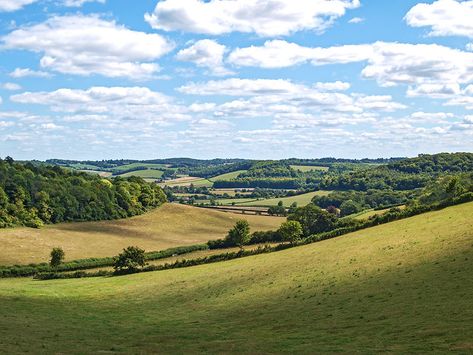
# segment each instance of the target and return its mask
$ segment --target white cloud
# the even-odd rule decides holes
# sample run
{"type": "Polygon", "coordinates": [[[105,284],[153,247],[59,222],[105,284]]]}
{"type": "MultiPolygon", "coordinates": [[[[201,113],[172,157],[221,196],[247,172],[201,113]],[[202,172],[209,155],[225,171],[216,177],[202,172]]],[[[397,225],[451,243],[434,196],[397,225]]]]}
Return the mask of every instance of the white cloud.
{"type": "Polygon", "coordinates": [[[246,79],[232,78],[227,80],[210,81],[202,83],[190,83],[177,89],[179,92],[196,95],[208,95],[247,96],[291,93],[302,89],[302,87],[289,81],[281,79],[246,79]]]}
{"type": "Polygon", "coordinates": [[[314,85],[315,88],[320,90],[331,91],[343,91],[347,90],[351,87],[350,83],[338,81],[334,82],[319,82],[315,84],[314,85]]]}
{"type": "MultiPolygon", "coordinates": [[[[280,68],[308,62],[315,66],[333,64],[363,62],[367,63],[361,73],[364,78],[374,79],[382,86],[409,85],[444,85],[448,86],[464,84],[473,82],[473,53],[466,52],[435,44],[412,44],[377,42],[372,44],[348,45],[324,48],[320,47],[310,48],[279,40],[265,42],[264,46],[258,47],[237,48],[230,55],[228,61],[238,66],[250,66],[266,68],[280,68]]],[[[414,89],[410,92],[414,94],[414,89]]]]}
{"type": "Polygon", "coordinates": [[[36,71],[29,68],[16,68],[13,72],[9,73],[10,76],[14,78],[33,77],[39,77],[44,78],[49,77],[52,75],[48,73],[43,71],[36,71]]]}
{"type": "Polygon", "coordinates": [[[100,121],[117,122],[121,120],[132,121],[141,121],[155,124],[166,123],[174,123],[175,121],[186,120],[190,118],[185,108],[173,102],[172,98],[144,87],[93,87],[87,90],[71,89],[60,89],[50,92],[27,92],[11,96],[10,100],[17,103],[25,104],[46,105],[53,111],[67,114],[63,119],[68,122],[93,121],[100,121]]]}
{"type": "Polygon", "coordinates": [[[353,24],[358,24],[364,22],[365,20],[364,18],[356,17],[353,18],[348,21],[348,23],[353,24]]]}
{"type": "Polygon", "coordinates": [[[21,86],[15,83],[12,83],[8,82],[6,83],[0,84],[0,88],[2,88],[6,90],[13,91],[20,90],[21,88],[21,86]]]}
{"type": "Polygon", "coordinates": [[[31,4],[37,1],[38,0],[0,0],[0,12],[11,12],[16,11],[22,8],[27,5],[31,4]]]}
{"type": "Polygon", "coordinates": [[[314,48],[308,47],[304,47],[294,43],[287,42],[283,40],[272,40],[265,42],[263,46],[252,46],[244,48],[238,48],[231,52],[228,59],[229,62],[237,66],[249,66],[267,68],[281,68],[293,66],[299,64],[310,62],[315,65],[320,65],[340,63],[348,63],[368,60],[373,54],[372,45],[349,45],[325,48],[319,47],[314,48]]]}
{"type": "Polygon", "coordinates": [[[163,0],[158,2],[153,13],[145,15],[145,19],[153,28],[168,31],[180,31],[216,35],[234,32],[255,33],[260,36],[282,36],[304,30],[313,30],[317,32],[322,32],[332,25],[334,21],[344,15],[346,10],[355,8],[360,5],[359,0],[294,0],[290,1],[284,0],[241,0],[237,1],[229,0],[213,0],[208,2],[200,0],[163,0]]]}
{"type": "Polygon", "coordinates": [[[105,0],[64,0],[63,2],[64,6],[69,7],[80,7],[84,5],[85,3],[90,2],[96,2],[104,4],[107,1],[105,0]]]}
{"type": "Polygon", "coordinates": [[[422,3],[416,5],[406,14],[405,19],[408,25],[415,27],[430,27],[431,31],[428,35],[435,36],[465,36],[473,39],[473,1],[438,0],[430,4],[422,3]]]}
{"type": "Polygon", "coordinates": [[[152,77],[160,68],[154,61],[171,50],[174,46],[161,36],[157,34],[150,34],[131,30],[117,24],[113,21],[106,21],[94,16],[79,16],[53,17],[42,23],[17,29],[1,38],[3,48],[10,49],[23,49],[44,54],[40,61],[41,67],[66,74],[86,75],[97,74],[109,77],[127,77],[137,79],[144,79],[152,77]]]}
{"type": "Polygon", "coordinates": [[[466,46],[466,50],[471,51],[473,52],[473,43],[468,43],[466,46]]]}
{"type": "Polygon", "coordinates": [[[233,74],[230,70],[226,69],[223,62],[223,58],[226,51],[226,47],[213,40],[205,39],[198,41],[189,47],[181,50],[177,53],[176,58],[181,61],[193,62],[198,66],[208,68],[213,75],[221,76],[233,74]]]}

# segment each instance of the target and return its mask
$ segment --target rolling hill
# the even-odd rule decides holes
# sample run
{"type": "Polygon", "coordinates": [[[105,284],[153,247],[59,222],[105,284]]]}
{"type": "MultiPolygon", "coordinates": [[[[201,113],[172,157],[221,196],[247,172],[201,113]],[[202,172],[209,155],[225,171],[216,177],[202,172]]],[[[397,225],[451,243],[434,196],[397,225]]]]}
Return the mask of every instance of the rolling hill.
{"type": "Polygon", "coordinates": [[[262,353],[381,353],[443,353],[447,352],[466,353],[473,351],[473,310],[471,306],[473,258],[473,202],[371,228],[326,241],[273,253],[202,266],[139,274],[120,277],[46,281],[42,282],[25,279],[0,279],[0,328],[2,332],[0,347],[6,353],[17,353],[31,350],[31,344],[36,344],[38,352],[51,353],[262,353]]]}
{"type": "Polygon", "coordinates": [[[201,243],[211,240],[224,237],[228,229],[232,227],[236,220],[243,218],[248,220],[253,231],[275,229],[285,220],[279,217],[256,216],[227,213],[176,204],[166,204],[161,207],[145,214],[131,218],[111,221],[66,223],[52,225],[48,225],[40,229],[22,228],[0,229],[0,264],[23,264],[46,261],[52,248],[59,246],[63,248],[66,254],[66,260],[93,257],[111,256],[115,255],[122,249],[131,245],[139,246],[148,251],[161,250],[169,247],[201,243]]]}

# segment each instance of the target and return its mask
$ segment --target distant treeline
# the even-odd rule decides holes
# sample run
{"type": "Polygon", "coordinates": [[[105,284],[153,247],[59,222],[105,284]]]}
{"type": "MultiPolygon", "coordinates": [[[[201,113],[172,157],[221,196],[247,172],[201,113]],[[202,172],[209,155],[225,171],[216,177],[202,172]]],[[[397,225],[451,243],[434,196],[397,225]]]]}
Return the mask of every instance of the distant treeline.
{"type": "Polygon", "coordinates": [[[442,153],[433,155],[421,155],[416,158],[407,159],[368,169],[359,170],[351,172],[339,174],[330,173],[325,175],[320,184],[320,189],[337,190],[354,190],[358,191],[379,190],[411,190],[423,187],[437,177],[443,174],[448,173],[468,172],[473,171],[473,153],[442,153]]]}
{"type": "Polygon", "coordinates": [[[0,159],[0,228],[22,225],[33,227],[38,227],[46,223],[56,223],[66,221],[85,221],[114,219],[128,217],[140,214],[165,202],[166,197],[162,189],[156,185],[147,183],[139,177],[105,179],[96,175],[78,172],[56,166],[52,166],[15,163],[10,157],[4,160],[0,159]]]}

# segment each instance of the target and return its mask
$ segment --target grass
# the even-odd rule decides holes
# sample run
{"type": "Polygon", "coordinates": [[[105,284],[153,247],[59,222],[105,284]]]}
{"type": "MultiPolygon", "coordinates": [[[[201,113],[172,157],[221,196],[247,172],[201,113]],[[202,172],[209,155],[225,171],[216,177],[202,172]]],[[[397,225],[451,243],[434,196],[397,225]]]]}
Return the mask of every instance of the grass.
{"type": "Polygon", "coordinates": [[[473,202],[372,228],[322,242],[283,251],[214,264],[120,277],[47,281],[41,282],[24,279],[0,279],[0,347],[4,353],[101,353],[297,353],[471,353],[473,349],[473,310],[471,306],[473,257],[472,239],[473,235],[473,202]]]}
{"type": "Polygon", "coordinates": [[[111,170],[116,173],[120,173],[122,171],[139,168],[144,167],[150,169],[159,169],[166,168],[166,165],[162,164],[144,163],[129,163],[131,164],[122,165],[112,168],[111,170]]]}
{"type": "Polygon", "coordinates": [[[321,166],[313,166],[295,165],[291,165],[290,167],[295,170],[297,170],[302,172],[317,171],[315,170],[322,171],[328,171],[329,169],[329,167],[321,166]]]}
{"type": "Polygon", "coordinates": [[[162,186],[190,186],[191,184],[197,187],[212,187],[214,183],[209,180],[202,178],[197,177],[185,176],[186,177],[182,177],[171,180],[168,180],[163,183],[159,184],[162,186]]]}
{"type": "Polygon", "coordinates": [[[52,248],[60,246],[65,250],[67,260],[71,260],[92,257],[102,257],[115,255],[125,247],[132,245],[139,246],[147,251],[163,250],[170,247],[202,243],[212,239],[222,238],[238,219],[244,218],[248,220],[253,231],[275,229],[283,222],[284,218],[261,216],[254,216],[228,213],[176,204],[166,204],[160,208],[140,216],[120,220],[96,222],[66,223],[47,226],[41,229],[21,228],[6,229],[0,230],[0,265],[21,264],[47,261],[52,248]]]}
{"type": "MultiPolygon", "coordinates": [[[[355,219],[360,220],[368,219],[370,217],[375,215],[379,215],[384,213],[390,210],[392,208],[385,208],[387,209],[376,210],[372,209],[368,210],[349,216],[355,219]]],[[[406,207],[404,206],[398,206],[398,208],[402,209],[406,207]]]]}
{"type": "Polygon", "coordinates": [[[219,175],[211,178],[209,180],[213,182],[220,180],[230,180],[235,178],[242,173],[246,172],[248,170],[240,170],[236,171],[219,175]]]}
{"type": "Polygon", "coordinates": [[[117,176],[123,177],[136,176],[141,177],[145,179],[160,179],[163,174],[163,172],[159,170],[149,169],[147,170],[138,170],[119,175],[117,176]]]}
{"type": "Polygon", "coordinates": [[[301,207],[309,204],[314,196],[323,196],[327,195],[332,191],[314,191],[316,192],[311,192],[299,195],[289,197],[279,198],[275,198],[259,200],[255,200],[247,202],[236,202],[236,205],[247,206],[273,206],[277,205],[281,200],[284,206],[289,207],[292,203],[297,202],[298,206],[301,207]]]}

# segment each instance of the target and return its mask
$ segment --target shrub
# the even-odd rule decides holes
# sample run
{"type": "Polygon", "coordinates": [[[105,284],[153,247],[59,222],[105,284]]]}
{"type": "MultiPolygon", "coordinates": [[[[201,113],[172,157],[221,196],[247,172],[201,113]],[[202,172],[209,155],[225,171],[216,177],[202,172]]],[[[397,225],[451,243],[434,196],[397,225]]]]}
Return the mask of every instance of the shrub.
{"type": "Polygon", "coordinates": [[[123,252],[116,257],[115,260],[114,267],[115,271],[120,272],[131,272],[135,271],[141,267],[144,267],[146,263],[145,260],[145,251],[138,247],[130,246],[123,250],[123,252]]]}
{"type": "Polygon", "coordinates": [[[301,224],[297,221],[289,221],[282,223],[279,229],[278,228],[278,233],[282,236],[283,240],[288,241],[292,244],[293,244],[299,240],[300,240],[303,235],[303,230],[301,224]]]}
{"type": "Polygon", "coordinates": [[[57,268],[62,262],[64,258],[65,254],[62,248],[53,248],[50,254],[51,257],[50,262],[50,266],[53,268],[57,268]]]}

